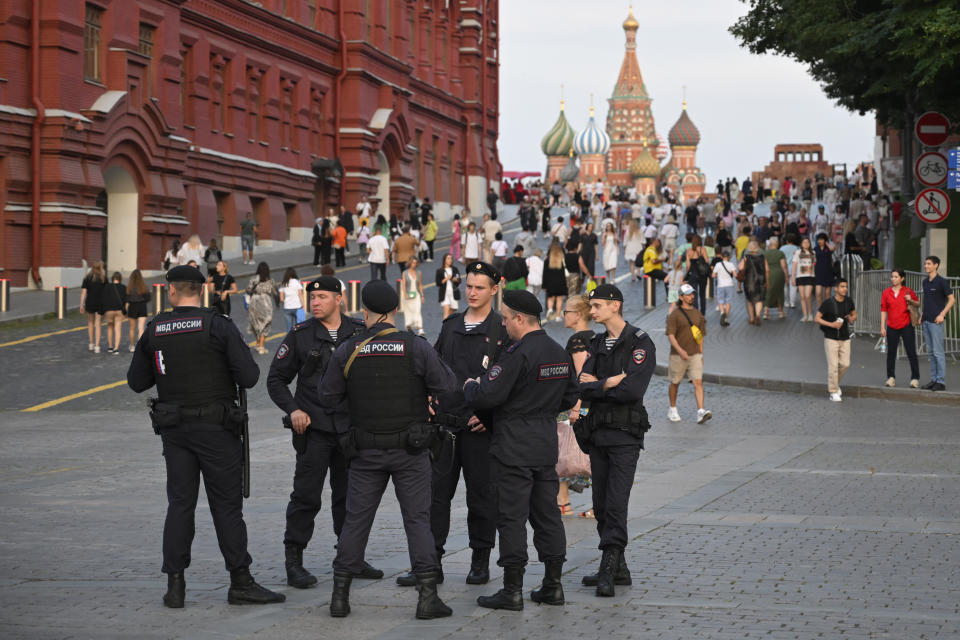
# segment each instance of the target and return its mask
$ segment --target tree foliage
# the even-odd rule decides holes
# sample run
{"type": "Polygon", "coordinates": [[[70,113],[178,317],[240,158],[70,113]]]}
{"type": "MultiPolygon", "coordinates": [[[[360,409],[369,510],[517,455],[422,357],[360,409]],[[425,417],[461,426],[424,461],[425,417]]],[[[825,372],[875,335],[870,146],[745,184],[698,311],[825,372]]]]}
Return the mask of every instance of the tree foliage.
{"type": "Polygon", "coordinates": [[[812,77],[821,84],[827,96],[846,108],[860,113],[875,112],[881,123],[902,128],[905,115],[930,110],[943,111],[955,125],[960,121],[960,2],[951,0],[742,0],[751,8],[729,29],[741,45],[756,54],[771,53],[786,56],[806,65],[812,77]]]}

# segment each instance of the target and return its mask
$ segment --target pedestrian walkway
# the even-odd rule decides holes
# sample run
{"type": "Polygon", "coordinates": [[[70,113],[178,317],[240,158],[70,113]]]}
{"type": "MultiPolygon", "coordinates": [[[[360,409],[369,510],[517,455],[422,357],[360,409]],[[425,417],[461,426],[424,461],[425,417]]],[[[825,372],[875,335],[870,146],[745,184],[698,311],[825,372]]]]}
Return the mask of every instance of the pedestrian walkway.
{"type": "MultiPolygon", "coordinates": [[[[272,251],[267,247],[256,247],[253,264],[244,265],[240,256],[223,260],[228,264],[230,274],[238,281],[238,287],[242,289],[241,280],[254,275],[257,265],[261,261],[266,261],[269,265],[274,279],[279,279],[287,267],[301,268],[313,266],[313,248],[310,244],[294,248],[286,248],[272,251]]],[[[0,313],[0,324],[11,322],[35,320],[56,312],[54,293],[49,291],[23,289],[11,292],[10,311],[0,313]]],[[[78,286],[68,289],[66,311],[71,312],[79,310],[81,290],[78,286]]],[[[354,267],[360,264],[358,246],[355,240],[350,240],[351,253],[347,254],[347,268],[354,267]]],[[[516,218],[517,205],[507,205],[499,215],[504,224],[516,218]]],[[[444,233],[438,235],[436,247],[441,248],[447,246],[450,238],[449,223],[443,223],[444,233]]],[[[162,277],[155,277],[147,280],[148,285],[165,282],[162,277]]]]}
{"type": "MultiPolygon", "coordinates": [[[[712,383],[821,395],[826,401],[826,364],[822,334],[818,324],[800,322],[800,309],[786,309],[787,317],[778,320],[776,311],[759,327],[749,324],[743,295],[737,295],[731,310],[730,326],[724,328],[720,326],[714,300],[708,300],[707,333],[704,342],[704,381],[712,383]]],[[[886,354],[874,349],[878,337],[862,336],[852,339],[851,366],[841,384],[844,397],[878,397],[903,401],[960,404],[960,363],[947,359],[947,393],[909,389],[909,365],[905,358],[897,362],[897,389],[884,387],[886,354]]],[[[658,373],[665,374],[670,345],[665,332],[668,305],[662,304],[639,319],[638,325],[651,334],[658,348],[658,373]]],[[[929,381],[929,359],[920,356],[921,385],[929,381]]]]}

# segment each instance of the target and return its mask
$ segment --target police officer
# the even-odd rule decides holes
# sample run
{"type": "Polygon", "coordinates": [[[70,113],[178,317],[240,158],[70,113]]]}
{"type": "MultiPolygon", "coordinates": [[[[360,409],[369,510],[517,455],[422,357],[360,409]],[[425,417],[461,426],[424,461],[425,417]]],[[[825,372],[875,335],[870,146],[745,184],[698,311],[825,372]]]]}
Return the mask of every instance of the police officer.
{"type": "MultiPolygon", "coordinates": [[[[462,470],[466,486],[467,518],[469,545],[472,550],[471,568],[466,578],[466,584],[486,584],[489,580],[489,554],[496,541],[496,510],[489,484],[490,412],[476,412],[464,402],[462,387],[464,380],[482,375],[495,363],[508,339],[501,316],[492,309],[493,300],[497,293],[501,275],[495,268],[485,262],[473,262],[466,267],[466,313],[449,315],[443,324],[434,348],[453,371],[457,382],[454,390],[438,398],[438,411],[435,419],[456,436],[451,445],[444,446],[433,465],[431,525],[438,555],[442,559],[450,525],[451,504],[456,492],[462,470]]],[[[414,573],[396,578],[400,586],[416,585],[414,573]]]]}
{"type": "Polygon", "coordinates": [[[334,586],[329,609],[333,618],[349,615],[349,591],[352,575],[361,571],[365,548],[377,509],[388,480],[392,480],[400,506],[419,594],[416,616],[421,620],[449,616],[452,612],[438,597],[439,564],[430,527],[430,460],[427,448],[433,444],[436,425],[428,424],[429,414],[427,396],[447,392],[452,385],[453,373],[422,338],[395,328],[393,320],[400,301],[393,287],[380,279],[366,283],[361,293],[364,318],[369,328],[365,334],[353,337],[337,348],[321,382],[320,393],[321,404],[329,411],[335,411],[346,397],[350,415],[350,427],[341,441],[349,461],[346,517],[334,563],[334,586]]]}
{"type": "Polygon", "coordinates": [[[220,548],[232,578],[227,601],[232,604],[258,604],[283,602],[286,596],[269,591],[256,583],[248,570],[252,560],[247,551],[247,533],[242,514],[243,454],[238,429],[244,417],[237,412],[237,385],[248,389],[256,384],[260,373],[242,336],[230,318],[201,307],[200,295],[205,279],[197,268],[186,265],[173,268],[166,273],[173,311],[160,313],[150,322],[137,345],[126,377],[130,387],[138,393],[157,385],[158,399],[152,403],[151,419],[161,438],[167,473],[168,508],[163,534],[163,572],[168,574],[168,589],[162,601],[168,608],[184,607],[185,589],[184,570],[189,566],[194,527],[194,514],[202,474],[220,548]]]}
{"type": "MultiPolygon", "coordinates": [[[[315,518],[321,507],[321,496],[326,473],[330,472],[331,506],[334,532],[339,539],[345,514],[347,473],[345,460],[339,446],[335,421],[348,422],[347,404],[343,402],[334,414],[328,414],[321,408],[318,393],[319,383],[337,345],[366,330],[363,322],[341,314],[342,293],[340,280],[331,276],[322,276],[306,285],[311,318],[294,326],[277,349],[268,374],[267,389],[273,402],[288,414],[285,422],[293,431],[293,444],[296,451],[296,466],[293,488],[287,508],[287,523],[284,539],[287,584],[302,589],[315,585],[318,580],[303,567],[303,551],[312,537],[315,518]],[[291,394],[288,385],[296,377],[296,395],[291,394]]],[[[383,578],[383,573],[364,563],[362,571],[354,577],[374,579],[383,578]]]]}
{"type": "Polygon", "coordinates": [[[534,544],[545,567],[545,575],[541,587],[530,594],[534,602],[556,605],[565,604],[561,578],[566,546],[565,533],[556,501],[559,484],[556,468],[558,459],[557,414],[572,407],[579,398],[573,363],[565,350],[544,332],[539,323],[542,306],[532,292],[506,291],[503,296],[503,314],[507,333],[516,342],[506,349],[502,359],[482,376],[464,382],[465,401],[475,410],[493,410],[490,475],[497,507],[500,556],[498,564],[504,568],[504,587],[494,595],[478,597],[478,602],[483,608],[523,610],[522,581],[527,558],[526,524],[529,519],[534,531],[534,544]]]}
{"type": "Polygon", "coordinates": [[[597,334],[590,343],[589,354],[579,377],[582,401],[590,406],[581,410],[584,427],[589,434],[582,439],[578,424],[578,440],[590,456],[591,464],[593,507],[600,539],[599,547],[603,552],[598,574],[583,577],[584,586],[596,586],[596,596],[615,596],[615,584],[630,585],[632,581],[623,555],[628,540],[627,525],[628,503],[640,451],[643,447],[643,434],[651,427],[642,401],[656,366],[656,350],[652,339],[643,331],[625,322],[622,315],[623,295],[615,285],[602,284],[589,294],[592,319],[606,328],[605,332],[597,334]]]}

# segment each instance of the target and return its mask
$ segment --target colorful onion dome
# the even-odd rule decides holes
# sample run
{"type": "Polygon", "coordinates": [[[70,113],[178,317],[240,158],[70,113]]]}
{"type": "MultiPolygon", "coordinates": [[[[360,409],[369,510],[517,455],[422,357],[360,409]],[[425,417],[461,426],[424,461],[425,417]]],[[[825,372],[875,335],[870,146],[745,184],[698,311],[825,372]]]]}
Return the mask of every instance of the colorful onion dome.
{"type": "Polygon", "coordinates": [[[576,133],[567,120],[565,116],[563,103],[561,100],[561,108],[560,113],[556,122],[543,138],[541,142],[541,148],[544,154],[548,156],[564,156],[568,154],[572,148],[574,138],[576,133]]]}
{"type": "Polygon", "coordinates": [[[659,162],[651,155],[650,151],[647,147],[643,147],[641,151],[636,157],[631,165],[631,173],[636,178],[656,178],[659,174],[661,170],[659,162]]]}
{"type": "Polygon", "coordinates": [[[579,174],[579,168],[572,150],[571,148],[568,162],[558,175],[559,181],[563,183],[576,181],[579,174]]]}
{"type": "Polygon", "coordinates": [[[604,155],[609,151],[610,145],[610,137],[605,131],[597,126],[594,116],[594,109],[591,105],[590,112],[590,116],[586,128],[574,137],[573,150],[579,155],[604,155]]]}
{"type": "Polygon", "coordinates": [[[670,130],[668,136],[669,143],[671,147],[680,146],[695,146],[699,144],[700,139],[700,135],[698,130],[689,117],[686,108],[686,104],[684,101],[683,110],[680,117],[670,130]]]}

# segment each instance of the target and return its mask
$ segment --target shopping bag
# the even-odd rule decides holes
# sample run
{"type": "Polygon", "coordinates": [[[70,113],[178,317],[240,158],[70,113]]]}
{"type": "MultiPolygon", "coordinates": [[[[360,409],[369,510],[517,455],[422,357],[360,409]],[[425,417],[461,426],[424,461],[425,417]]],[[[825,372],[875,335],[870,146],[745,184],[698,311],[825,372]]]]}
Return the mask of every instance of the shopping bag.
{"type": "Polygon", "coordinates": [[[589,456],[580,449],[569,421],[557,421],[558,443],[558,457],[557,472],[559,477],[589,476],[591,472],[589,456]]]}

